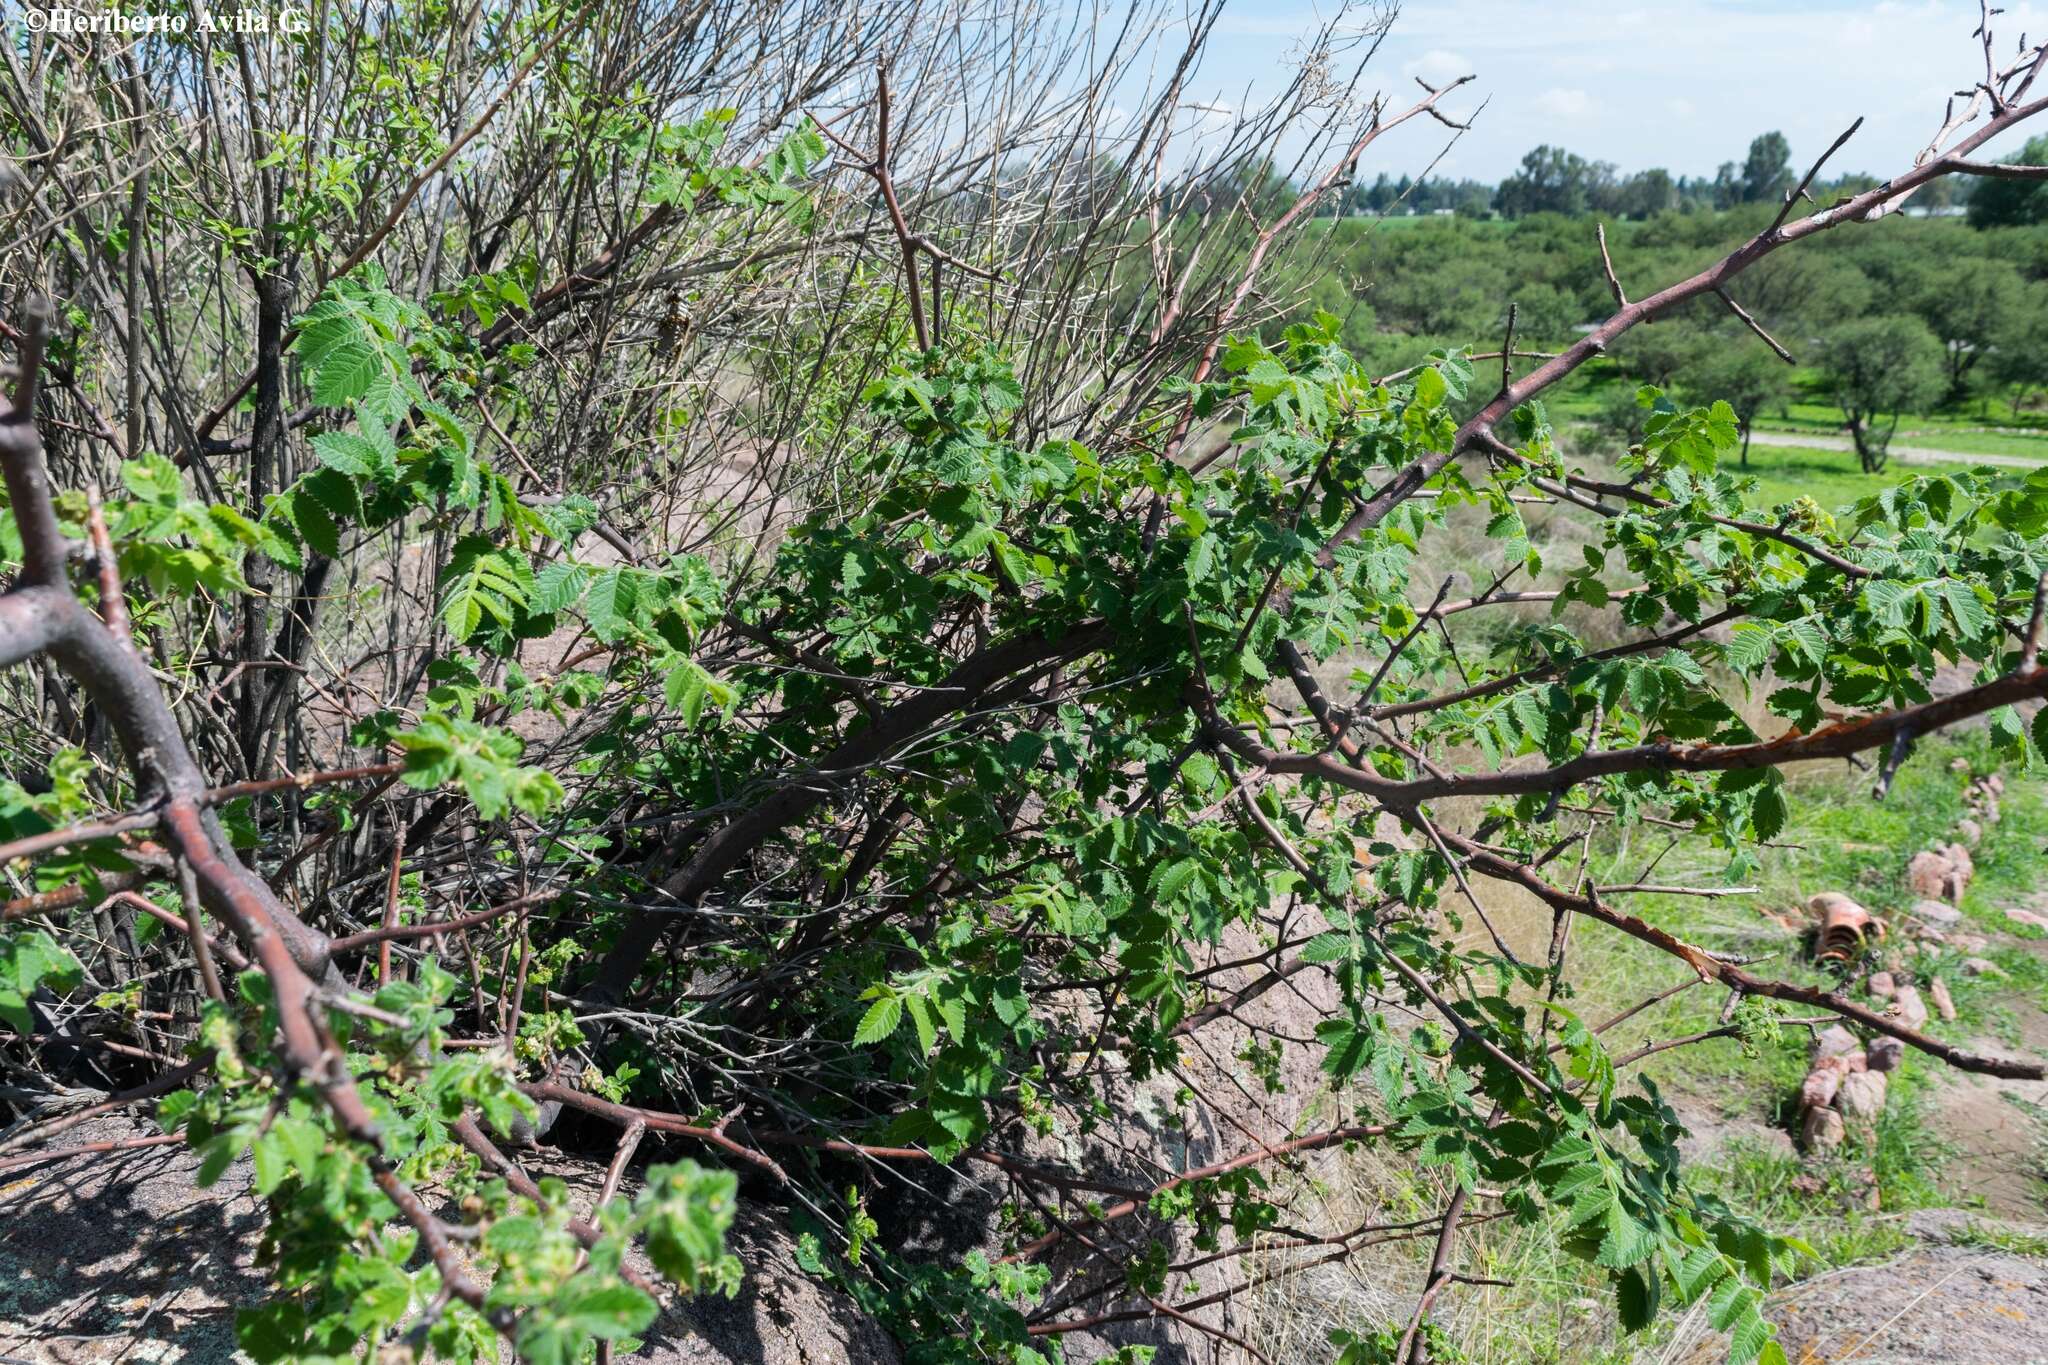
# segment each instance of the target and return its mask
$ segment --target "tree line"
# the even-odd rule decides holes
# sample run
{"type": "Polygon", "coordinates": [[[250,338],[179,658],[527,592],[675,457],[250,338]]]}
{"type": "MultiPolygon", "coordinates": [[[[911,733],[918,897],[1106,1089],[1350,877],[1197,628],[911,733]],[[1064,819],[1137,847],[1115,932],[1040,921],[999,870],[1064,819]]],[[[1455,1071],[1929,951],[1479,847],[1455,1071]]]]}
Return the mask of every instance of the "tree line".
{"type": "MultiPolygon", "coordinates": [[[[1803,392],[1839,406],[1865,469],[1879,468],[1899,416],[1942,407],[1977,410],[1989,420],[2023,420],[2048,386],[2048,223],[1978,228],[1960,220],[1899,217],[1868,233],[1824,240],[1805,253],[1762,261],[1746,275],[1737,299],[1749,322],[1711,294],[1663,312],[1617,344],[1608,359],[1635,382],[1731,401],[1744,426],[1803,392]],[[1782,346],[1783,355],[1758,342],[1752,322],[1782,346]]],[[[1299,320],[1323,309],[1339,317],[1346,346],[1391,370],[1440,347],[1494,349],[1506,335],[1510,305],[1522,344],[1555,349],[1612,308],[1601,243],[1631,294],[1646,294],[1729,252],[1768,223],[1778,207],[1769,197],[1716,212],[1663,213],[1641,223],[1538,212],[1508,224],[1452,218],[1383,231],[1364,219],[1324,223],[1320,249],[1295,262],[1293,306],[1299,320]]],[[[1614,396],[1604,424],[1626,442],[1640,438],[1643,416],[1631,388],[1614,396]]],[[[2041,182],[1993,182],[1989,186],[2041,193],[2041,182]]]]}
{"type": "MultiPolygon", "coordinates": [[[[1753,138],[1742,161],[1724,161],[1712,177],[1677,175],[1660,166],[1623,174],[1613,162],[1589,159],[1562,146],[1543,143],[1525,154],[1517,170],[1495,184],[1469,178],[1393,176],[1383,171],[1369,183],[1359,182],[1328,202],[1324,211],[1331,216],[1441,215],[1519,219],[1546,212],[1645,221],[1664,213],[1718,212],[1758,203],[1779,203],[1797,179],[1790,143],[1781,131],[1772,130],[1753,138]]],[[[2039,181],[1993,180],[1978,184],[1967,181],[1930,185],[1916,200],[1918,208],[1932,212],[1966,209],[1973,226],[2010,226],[2048,221],[2048,190],[2039,181]]],[[[1847,173],[1809,186],[1808,193],[1822,202],[1871,189],[1881,182],[1869,174],[1847,173]]],[[[2048,138],[2036,138],[2015,159],[2019,164],[2048,165],[2048,138]]]]}

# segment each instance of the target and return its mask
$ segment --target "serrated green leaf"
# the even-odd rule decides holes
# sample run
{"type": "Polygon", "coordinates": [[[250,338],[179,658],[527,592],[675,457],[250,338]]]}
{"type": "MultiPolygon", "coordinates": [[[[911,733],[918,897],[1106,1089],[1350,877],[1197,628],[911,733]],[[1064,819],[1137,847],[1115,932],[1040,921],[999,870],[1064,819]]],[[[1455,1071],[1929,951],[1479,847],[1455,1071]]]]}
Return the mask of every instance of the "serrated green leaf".
{"type": "Polygon", "coordinates": [[[884,995],[875,1000],[864,1014],[855,1031],[853,1041],[858,1044],[871,1044],[879,1042],[891,1036],[899,1026],[903,1015],[903,1006],[900,996],[884,995]]]}

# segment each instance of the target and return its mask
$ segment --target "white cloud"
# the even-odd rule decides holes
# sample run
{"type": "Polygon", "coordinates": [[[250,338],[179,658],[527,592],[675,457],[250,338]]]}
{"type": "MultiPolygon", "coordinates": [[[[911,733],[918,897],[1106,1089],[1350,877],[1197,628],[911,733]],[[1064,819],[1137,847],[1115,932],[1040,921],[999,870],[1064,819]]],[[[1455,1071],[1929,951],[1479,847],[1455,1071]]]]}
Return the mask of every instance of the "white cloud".
{"type": "Polygon", "coordinates": [[[1544,91],[1535,98],[1534,107],[1538,113],[1557,119],[1578,120],[1589,116],[1596,107],[1593,98],[1583,89],[1554,87],[1544,91]]]}
{"type": "Polygon", "coordinates": [[[1474,74],[1476,65],[1466,57],[1444,49],[1432,49],[1403,64],[1402,73],[1406,76],[1419,79],[1433,86],[1441,86],[1460,77],[1474,74]]]}
{"type": "MultiPolygon", "coordinates": [[[[1456,149],[1464,172],[1485,180],[1509,173],[1530,147],[1545,141],[1628,170],[1661,165],[1676,175],[1709,175],[1723,161],[1740,159],[1751,138],[1772,128],[1783,131],[1801,168],[1859,115],[1869,116],[1856,137],[1831,163],[1831,170],[1897,174],[1939,126],[1949,92],[1982,77],[1982,50],[1971,36],[1979,11],[1963,0],[1581,0],[1436,0],[1406,7],[1362,77],[1361,90],[1379,89],[1400,109],[1418,95],[1412,77],[1438,84],[1472,72],[1478,80],[1458,93],[1455,117],[1493,97],[1456,149]],[[1820,59],[1840,50],[1854,51],[1854,62],[1820,59]]],[[[1186,99],[1227,98],[1250,110],[1279,94],[1294,69],[1289,57],[1330,8],[1330,0],[1236,0],[1231,9],[1257,22],[1234,30],[1227,21],[1186,99]]],[[[1437,126],[1419,120],[1373,146],[1360,172],[1416,173],[1442,147],[1437,126]]],[[[2048,32],[2048,0],[2004,0],[2005,13],[1994,19],[1999,57],[2008,61],[2018,33],[2048,32]]],[[[2027,133],[2025,129],[1980,150],[1986,158],[2012,152],[2027,133]]],[[[1214,119],[1202,131],[1212,138],[1230,125],[1214,119]]],[[[1199,116],[1184,111],[1176,126],[1189,127],[1199,116]]]]}

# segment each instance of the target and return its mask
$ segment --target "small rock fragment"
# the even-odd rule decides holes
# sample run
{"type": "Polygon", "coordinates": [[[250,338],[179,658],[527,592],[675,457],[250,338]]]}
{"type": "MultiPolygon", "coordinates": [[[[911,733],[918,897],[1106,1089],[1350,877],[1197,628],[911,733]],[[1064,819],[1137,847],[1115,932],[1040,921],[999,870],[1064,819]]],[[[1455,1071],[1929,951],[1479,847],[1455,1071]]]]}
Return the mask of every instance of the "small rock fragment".
{"type": "Polygon", "coordinates": [[[1890,999],[1898,987],[1892,972],[1880,971],[1871,974],[1866,983],[1866,989],[1871,996],[1880,999],[1890,999]]]}
{"type": "Polygon", "coordinates": [[[1965,817],[1957,822],[1956,829],[1960,842],[1967,847],[1974,848],[1980,843],[1983,834],[1982,827],[1976,820],[1965,817]]]}
{"type": "Polygon", "coordinates": [[[1902,1062],[1905,1045],[1901,1040],[1889,1037],[1881,1037],[1872,1041],[1866,1052],[1868,1067],[1870,1071],[1887,1072],[1895,1070],[1902,1062]]]}
{"type": "Polygon", "coordinates": [[[1938,976],[1930,981],[1928,993],[1937,1012],[1944,1021],[1954,1021],[1957,1017],[1957,1010],[1945,981],[1938,976]]]}
{"type": "Polygon", "coordinates": [[[2029,910],[2012,907],[2007,907],[2004,912],[2008,919],[2020,924],[2048,931],[2048,918],[2029,910]]]}
{"type": "Polygon", "coordinates": [[[1910,913],[1916,918],[1938,927],[1944,928],[1960,923],[1963,917],[1960,911],[1943,901],[1923,898],[1915,901],[1910,908],[1910,913]]]}
{"type": "Polygon", "coordinates": [[[1962,962],[1962,969],[1966,975],[1975,976],[2007,977],[2007,973],[1993,962],[1981,957],[1971,957],[1962,962]]]}
{"type": "Polygon", "coordinates": [[[1809,1151],[1828,1151],[1841,1147],[1845,1136],[1845,1125],[1841,1113],[1832,1108],[1823,1107],[1806,1109],[1802,1130],[1801,1143],[1809,1151]]]}
{"type": "Polygon", "coordinates": [[[1883,1111],[1887,1090],[1887,1078],[1884,1072],[1867,1070],[1850,1074],[1843,1079],[1836,1098],[1836,1106],[1846,1120],[1862,1123],[1873,1123],[1883,1111]]]}
{"type": "Polygon", "coordinates": [[[1968,758],[1958,757],[1951,760],[1949,767],[1950,771],[1957,774],[1967,774],[1970,770],[1970,764],[1968,758]]]}

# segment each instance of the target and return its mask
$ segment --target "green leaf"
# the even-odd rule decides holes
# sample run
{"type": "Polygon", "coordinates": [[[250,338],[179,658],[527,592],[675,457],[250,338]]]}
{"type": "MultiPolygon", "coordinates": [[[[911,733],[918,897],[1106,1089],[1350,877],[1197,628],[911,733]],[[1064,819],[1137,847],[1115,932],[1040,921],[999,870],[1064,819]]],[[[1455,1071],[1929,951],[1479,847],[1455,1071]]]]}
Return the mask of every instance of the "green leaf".
{"type": "Polygon", "coordinates": [[[75,989],[83,980],[83,970],[75,958],[44,930],[36,930],[0,936],[0,1018],[21,1034],[34,1032],[34,1021],[27,1003],[39,988],[46,987],[59,994],[75,989]]]}
{"type": "Polygon", "coordinates": [[[1151,880],[1151,888],[1162,900],[1172,900],[1178,898],[1194,880],[1201,870],[1201,863],[1193,857],[1185,857],[1173,862],[1161,864],[1155,871],[1151,880]]]}
{"type": "Polygon", "coordinates": [[[1772,1342],[1773,1330],[1752,1304],[1734,1324],[1731,1330],[1729,1354],[1730,1365],[1744,1365],[1758,1357],[1766,1345],[1772,1342]]]}
{"type": "Polygon", "coordinates": [[[1755,837],[1761,842],[1767,842],[1775,838],[1784,829],[1788,816],[1787,803],[1780,784],[1774,783],[1759,791],[1752,808],[1751,821],[1755,837]]]}
{"type": "Polygon", "coordinates": [[[903,1007],[901,998],[893,995],[883,995],[875,1000],[862,1017],[854,1033],[854,1042],[858,1044],[872,1044],[882,1041],[893,1034],[901,1022],[903,1007]]]}
{"type": "Polygon", "coordinates": [[[1301,960],[1312,963],[1325,963],[1345,960],[1353,956],[1353,941],[1350,935],[1336,932],[1325,932],[1315,936],[1301,950],[1301,960]]]}
{"type": "Polygon", "coordinates": [[[600,1279],[586,1273],[571,1279],[552,1306],[571,1330],[599,1339],[614,1340],[643,1331],[653,1320],[659,1310],[653,1299],[636,1287],[621,1281],[600,1279]]]}
{"type": "Polygon", "coordinates": [[[513,549],[497,546],[486,536],[470,535],[457,543],[441,576],[441,618],[457,642],[467,642],[487,616],[501,626],[511,627],[530,600],[534,580],[525,557],[513,549]]]}
{"type": "Polygon", "coordinates": [[[314,436],[310,442],[317,457],[324,466],[348,476],[373,479],[386,483],[395,481],[397,474],[395,458],[389,447],[356,432],[331,432],[314,436]]]}
{"type": "Polygon", "coordinates": [[[1448,390],[1445,378],[1434,366],[1422,369],[1416,376],[1414,386],[1416,403],[1425,408],[1435,408],[1443,402],[1448,390]]]}
{"type": "Polygon", "coordinates": [[[1623,1331],[1631,1333],[1644,1329],[1655,1319],[1658,1305],[1658,1280],[1654,1271],[1642,1266],[1631,1266],[1616,1281],[1617,1309],[1623,1331]]]}

